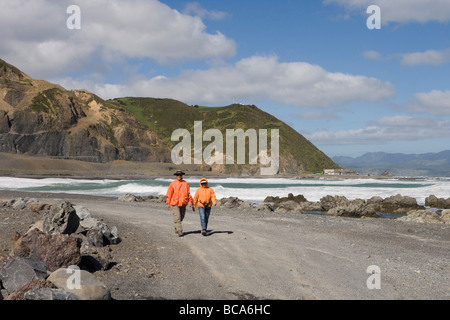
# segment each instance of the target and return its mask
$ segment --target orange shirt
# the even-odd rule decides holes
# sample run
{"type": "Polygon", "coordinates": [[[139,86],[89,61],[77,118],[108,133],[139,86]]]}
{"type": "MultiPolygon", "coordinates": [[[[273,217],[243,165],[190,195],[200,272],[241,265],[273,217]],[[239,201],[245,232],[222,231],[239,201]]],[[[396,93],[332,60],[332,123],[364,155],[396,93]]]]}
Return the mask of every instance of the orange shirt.
{"type": "Polygon", "coordinates": [[[209,208],[211,201],[213,205],[216,205],[216,197],[214,192],[212,188],[208,187],[200,187],[196,192],[194,196],[193,207],[195,208],[197,205],[197,201],[199,201],[198,206],[202,207],[206,207],[202,204],[207,204],[207,208],[208,206],[209,208]]]}
{"type": "Polygon", "coordinates": [[[178,179],[170,183],[166,196],[166,203],[175,206],[186,206],[190,202],[192,202],[192,197],[190,193],[190,188],[188,182],[184,180],[179,181],[178,179]]]}

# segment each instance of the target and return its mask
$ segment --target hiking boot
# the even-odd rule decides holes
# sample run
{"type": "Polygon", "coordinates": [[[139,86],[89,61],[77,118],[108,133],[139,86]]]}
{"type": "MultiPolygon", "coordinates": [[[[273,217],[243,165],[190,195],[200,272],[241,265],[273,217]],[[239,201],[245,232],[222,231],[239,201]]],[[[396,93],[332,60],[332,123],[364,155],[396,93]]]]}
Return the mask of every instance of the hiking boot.
{"type": "Polygon", "coordinates": [[[207,234],[205,229],[203,229],[201,233],[203,236],[206,236],[207,234]]]}

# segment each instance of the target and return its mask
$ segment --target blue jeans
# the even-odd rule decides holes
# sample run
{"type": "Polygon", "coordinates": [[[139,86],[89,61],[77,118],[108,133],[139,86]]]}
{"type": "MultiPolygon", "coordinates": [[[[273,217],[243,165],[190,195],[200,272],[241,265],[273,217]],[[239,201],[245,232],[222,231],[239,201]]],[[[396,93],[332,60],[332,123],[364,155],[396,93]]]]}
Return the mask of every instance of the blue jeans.
{"type": "Polygon", "coordinates": [[[206,230],[207,228],[209,218],[211,210],[211,207],[203,208],[205,207],[198,207],[200,218],[201,226],[202,230],[206,230]]]}

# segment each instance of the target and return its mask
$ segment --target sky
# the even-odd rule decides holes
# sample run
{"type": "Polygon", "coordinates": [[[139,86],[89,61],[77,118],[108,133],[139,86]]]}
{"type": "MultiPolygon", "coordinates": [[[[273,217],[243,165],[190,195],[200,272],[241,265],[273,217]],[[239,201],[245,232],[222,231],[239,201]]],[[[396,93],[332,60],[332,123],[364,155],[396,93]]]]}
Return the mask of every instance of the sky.
{"type": "Polygon", "coordinates": [[[0,0],[0,58],[14,65],[33,78],[60,84],[67,89],[86,89],[105,99],[129,96],[167,98],[176,99],[191,105],[224,106],[234,103],[253,104],[288,124],[308,139],[329,156],[358,156],[367,152],[416,153],[439,152],[450,148],[450,0],[205,0],[193,1],[171,0],[0,0]]]}

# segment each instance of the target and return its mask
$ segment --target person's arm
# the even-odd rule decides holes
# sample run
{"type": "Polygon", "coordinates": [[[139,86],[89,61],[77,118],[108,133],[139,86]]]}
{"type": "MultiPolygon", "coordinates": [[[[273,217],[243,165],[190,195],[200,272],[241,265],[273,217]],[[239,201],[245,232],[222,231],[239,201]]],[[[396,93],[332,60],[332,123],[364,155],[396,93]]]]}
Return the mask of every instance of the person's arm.
{"type": "Polygon", "coordinates": [[[199,189],[197,189],[196,193],[195,193],[192,206],[192,207],[194,211],[197,204],[199,196],[199,189]]]}
{"type": "Polygon", "coordinates": [[[170,204],[174,191],[174,189],[172,183],[169,186],[169,187],[166,194],[166,200],[167,208],[170,209],[170,204]]]}
{"type": "Polygon", "coordinates": [[[190,188],[188,183],[187,182],[187,186],[188,200],[189,206],[191,206],[192,208],[193,204],[193,202],[192,204],[193,200],[192,197],[190,193],[190,188]]]}
{"type": "Polygon", "coordinates": [[[214,191],[211,187],[210,189],[211,193],[211,199],[214,206],[218,205],[217,204],[216,196],[214,191]]]}

